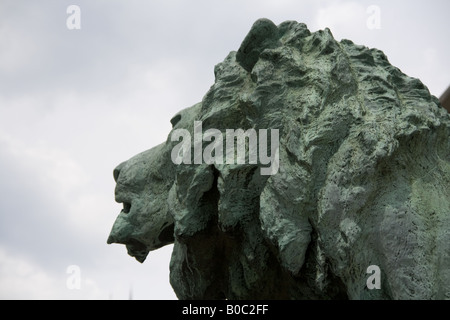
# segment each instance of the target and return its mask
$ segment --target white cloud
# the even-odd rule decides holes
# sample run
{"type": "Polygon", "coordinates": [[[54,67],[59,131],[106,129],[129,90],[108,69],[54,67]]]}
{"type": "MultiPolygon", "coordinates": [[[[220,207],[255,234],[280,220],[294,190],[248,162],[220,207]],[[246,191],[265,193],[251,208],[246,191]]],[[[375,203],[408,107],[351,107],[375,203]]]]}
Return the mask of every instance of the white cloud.
{"type": "MultiPolygon", "coordinates": [[[[41,1],[31,6],[14,1],[0,2],[0,84],[3,89],[0,95],[0,158],[3,174],[0,188],[10,199],[2,200],[0,218],[3,223],[0,250],[0,297],[35,298],[103,298],[126,299],[131,286],[135,298],[175,298],[168,281],[168,267],[171,245],[150,254],[143,266],[127,255],[125,247],[120,245],[106,246],[106,237],[121,206],[114,202],[114,183],[111,170],[121,162],[165,140],[170,129],[169,120],[174,113],[201,100],[213,82],[213,68],[232,50],[236,50],[256,18],[266,17],[278,24],[287,19],[307,23],[311,32],[329,26],[336,38],[350,38],[356,43],[380,48],[394,58],[404,71],[425,80],[435,88],[443,88],[450,83],[449,76],[443,71],[448,64],[444,54],[448,46],[440,40],[448,28],[448,20],[424,17],[414,36],[403,37],[417,21],[421,11],[407,2],[396,4],[393,11],[390,2],[380,3],[382,30],[373,32],[366,27],[368,2],[344,1],[298,1],[294,0],[250,2],[234,1],[200,1],[193,4],[179,1],[155,2],[128,1],[114,2],[80,0],[82,30],[68,31],[65,24],[67,2],[41,1]],[[65,268],[72,263],[80,265],[83,277],[82,291],[67,290],[65,268]],[[416,39],[421,37],[430,42],[418,49],[416,39]],[[407,4],[408,10],[398,10],[407,4]]],[[[430,13],[445,12],[441,7],[430,7],[430,13]]]]}
{"type": "Polygon", "coordinates": [[[366,7],[360,3],[355,1],[343,2],[334,1],[329,4],[319,9],[316,16],[315,21],[314,28],[323,29],[327,27],[335,34],[354,32],[357,30],[366,28],[366,21],[368,16],[366,13],[366,7]]]}
{"type": "Polygon", "coordinates": [[[17,30],[4,26],[0,28],[0,43],[2,43],[2,49],[0,52],[0,72],[4,74],[9,74],[13,72],[20,72],[20,71],[30,67],[32,61],[32,57],[36,55],[38,50],[38,46],[30,36],[18,32],[17,30]]]}
{"type": "Polygon", "coordinates": [[[450,75],[446,72],[442,72],[446,68],[442,63],[444,60],[450,67],[450,65],[439,50],[436,49],[436,47],[422,47],[418,55],[421,59],[421,63],[419,63],[415,66],[415,70],[416,74],[420,74],[420,80],[427,85],[430,85],[429,89],[433,92],[430,92],[438,97],[447,89],[450,84],[450,75]],[[443,70],[440,72],[435,72],[438,70],[443,70]]]}
{"type": "MultiPolygon", "coordinates": [[[[38,251],[33,253],[33,260],[12,258],[3,254],[1,259],[6,262],[1,282],[13,298],[68,299],[84,298],[89,299],[127,299],[131,282],[134,299],[174,299],[174,294],[168,282],[168,262],[170,258],[170,248],[152,254],[143,266],[127,255],[125,247],[116,245],[121,249],[106,245],[106,239],[120,206],[114,202],[114,182],[111,174],[115,165],[142,150],[165,139],[169,129],[159,139],[143,133],[147,129],[151,113],[142,106],[129,115],[117,105],[107,105],[101,96],[89,98],[68,94],[54,97],[56,108],[49,108],[45,116],[40,117],[39,112],[33,113],[21,129],[19,121],[11,122],[12,117],[20,118],[21,111],[14,108],[5,111],[11,116],[0,131],[0,140],[3,169],[12,175],[13,180],[7,179],[13,186],[25,181],[30,187],[9,188],[7,196],[17,198],[17,190],[24,199],[19,208],[12,203],[17,199],[8,200],[16,214],[1,216],[3,224],[15,229],[23,223],[27,226],[13,236],[20,238],[23,245],[19,247],[2,243],[25,258],[39,247],[47,253],[40,258],[38,251]],[[83,277],[83,290],[69,290],[62,286],[65,282],[64,264],[77,263],[84,273],[90,272],[90,277],[83,277]],[[30,272],[11,273],[10,270],[22,265],[30,272]],[[29,193],[33,191],[44,206],[30,200],[29,193]],[[112,252],[117,256],[109,262],[101,261],[102,257],[108,257],[112,252]],[[136,146],[134,136],[141,138],[142,146],[136,146]],[[56,258],[51,252],[55,250],[64,249],[56,258]],[[57,263],[50,264],[48,257],[57,259],[57,263]],[[86,118],[86,111],[97,109],[86,118]],[[116,263],[119,255],[122,262],[116,263]],[[55,267],[60,273],[55,275],[55,267]],[[162,288],[154,291],[155,286],[162,288]],[[139,117],[139,113],[148,115],[139,117]],[[96,256],[100,261],[93,261],[96,256]],[[37,237],[39,244],[34,243],[37,237]]],[[[32,98],[12,101],[12,105],[18,106],[23,110],[33,110],[32,98]]],[[[10,241],[7,235],[2,235],[3,241],[10,241]]],[[[37,99],[39,105],[45,106],[41,99],[37,99]]]]}
{"type": "Polygon", "coordinates": [[[75,289],[71,289],[67,285],[67,279],[70,275],[63,270],[59,275],[51,274],[47,272],[33,262],[23,257],[20,257],[9,254],[3,247],[0,247],[0,299],[40,299],[107,299],[107,292],[102,291],[98,286],[96,282],[90,278],[85,278],[81,277],[81,285],[79,290],[75,289]]]}
{"type": "Polygon", "coordinates": [[[17,165],[22,167],[26,171],[33,175],[32,180],[36,181],[36,185],[51,187],[50,193],[57,197],[60,197],[64,199],[68,198],[73,190],[82,186],[89,182],[89,177],[79,165],[62,149],[54,148],[47,145],[45,141],[39,141],[36,144],[30,145],[23,141],[0,132],[0,142],[3,146],[15,160],[17,165]]]}
{"type": "Polygon", "coordinates": [[[151,300],[158,299],[169,300],[176,299],[176,295],[170,285],[169,280],[169,264],[172,251],[174,245],[169,245],[154,251],[150,252],[145,262],[141,264],[126,254],[126,249],[123,245],[111,244],[107,249],[112,253],[101,261],[101,265],[94,278],[98,280],[108,292],[109,298],[114,299],[128,299],[131,288],[133,295],[133,299],[142,299],[151,300]],[[100,269],[103,271],[101,275],[100,269]]]}

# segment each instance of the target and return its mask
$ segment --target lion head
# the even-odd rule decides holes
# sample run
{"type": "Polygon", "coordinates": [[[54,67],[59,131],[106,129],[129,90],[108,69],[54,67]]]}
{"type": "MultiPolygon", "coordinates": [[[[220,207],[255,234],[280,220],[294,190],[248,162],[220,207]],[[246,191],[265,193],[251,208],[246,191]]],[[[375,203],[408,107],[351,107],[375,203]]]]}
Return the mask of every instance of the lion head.
{"type": "Polygon", "coordinates": [[[266,18],[255,23],[237,52],[232,52],[215,69],[215,82],[200,103],[177,114],[171,120],[173,128],[166,142],[134,157],[115,168],[116,200],[124,204],[107,241],[126,244],[129,254],[142,262],[150,251],[173,242],[174,248],[170,265],[172,286],[179,298],[270,298],[313,299],[450,298],[450,256],[448,252],[450,217],[449,187],[450,175],[450,117],[420,81],[409,77],[391,65],[381,51],[356,45],[348,40],[336,41],[328,29],[311,33],[304,24],[289,21],[276,26],[266,18]],[[277,160],[277,171],[267,175],[261,173],[267,162],[252,161],[254,154],[272,143],[278,138],[278,147],[270,151],[270,157],[277,160]],[[241,129],[248,134],[243,140],[245,155],[232,148],[230,152],[224,145],[230,129],[241,129]],[[373,265],[381,269],[380,282],[375,290],[367,285],[368,272],[373,265]],[[262,130],[275,130],[279,135],[261,140],[262,130]],[[191,138],[193,143],[179,143],[180,132],[191,138]],[[239,159],[243,161],[228,162],[223,159],[239,159]],[[197,141],[196,133],[204,134],[197,141]]]}
{"type": "Polygon", "coordinates": [[[164,144],[161,144],[132,158],[118,166],[114,171],[114,177],[116,181],[115,197],[116,201],[123,204],[123,208],[115,222],[107,242],[112,243],[121,243],[126,245],[129,255],[135,257],[138,261],[143,262],[149,252],[173,242],[173,218],[168,214],[166,199],[167,199],[170,177],[162,175],[158,167],[162,165],[164,144]]]}
{"type": "MultiPolygon", "coordinates": [[[[168,244],[173,243],[174,220],[169,211],[167,200],[175,179],[175,167],[170,160],[171,144],[162,143],[123,162],[114,169],[113,175],[116,182],[115,197],[116,202],[122,203],[123,207],[113,226],[107,241],[108,244],[114,243],[125,244],[129,254],[141,262],[145,260],[149,252],[168,244]]],[[[187,125],[191,122],[191,115],[198,107],[194,106],[180,112],[172,118],[172,124],[187,125]],[[183,121],[179,121],[183,115],[183,121]]]]}

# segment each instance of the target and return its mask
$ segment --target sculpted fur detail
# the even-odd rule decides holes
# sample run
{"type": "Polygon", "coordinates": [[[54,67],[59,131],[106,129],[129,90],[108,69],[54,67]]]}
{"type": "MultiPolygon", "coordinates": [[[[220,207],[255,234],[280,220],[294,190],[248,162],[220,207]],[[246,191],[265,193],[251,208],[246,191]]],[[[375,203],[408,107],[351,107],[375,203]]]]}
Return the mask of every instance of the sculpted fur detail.
{"type": "MultiPolygon", "coordinates": [[[[419,80],[407,76],[391,65],[381,51],[356,45],[348,40],[336,41],[328,29],[311,33],[304,24],[289,21],[276,26],[265,18],[256,22],[237,52],[232,52],[214,68],[215,82],[201,102],[176,114],[171,121],[173,128],[166,142],[134,157],[115,168],[116,200],[124,205],[112,229],[107,243],[125,243],[130,254],[142,263],[149,252],[169,243],[175,243],[170,265],[172,285],[179,299],[450,299],[450,116],[419,80]],[[171,139],[172,131],[182,129],[192,137],[199,121],[203,129],[225,134],[227,129],[279,130],[278,171],[271,175],[261,174],[262,164],[248,161],[221,162],[172,161],[174,148],[180,148],[179,142],[171,139]],[[376,286],[367,287],[368,269],[374,267],[380,278],[376,286]]],[[[189,146],[194,156],[194,143],[189,146]]]]}

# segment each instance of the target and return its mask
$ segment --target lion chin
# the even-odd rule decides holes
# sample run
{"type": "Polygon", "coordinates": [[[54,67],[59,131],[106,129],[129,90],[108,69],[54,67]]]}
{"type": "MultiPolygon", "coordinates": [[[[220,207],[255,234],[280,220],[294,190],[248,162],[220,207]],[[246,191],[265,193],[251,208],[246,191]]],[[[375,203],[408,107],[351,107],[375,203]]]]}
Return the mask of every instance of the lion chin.
{"type": "Polygon", "coordinates": [[[138,241],[134,240],[130,240],[126,246],[127,250],[127,253],[141,263],[143,263],[145,260],[150,250],[142,243],[138,241]]]}

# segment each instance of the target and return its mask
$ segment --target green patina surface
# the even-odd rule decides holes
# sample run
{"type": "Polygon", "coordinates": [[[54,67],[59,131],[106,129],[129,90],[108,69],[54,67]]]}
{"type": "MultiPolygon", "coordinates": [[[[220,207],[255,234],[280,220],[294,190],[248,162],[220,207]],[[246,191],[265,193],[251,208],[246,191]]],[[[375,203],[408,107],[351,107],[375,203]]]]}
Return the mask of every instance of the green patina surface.
{"type": "Polygon", "coordinates": [[[279,129],[279,171],[272,176],[260,175],[259,164],[208,164],[176,165],[171,161],[171,151],[176,144],[169,133],[167,141],[122,163],[115,171],[117,201],[125,204],[107,241],[126,244],[130,255],[143,262],[149,252],[169,243],[175,243],[171,263],[171,284],[179,298],[240,299],[450,299],[450,116],[419,80],[409,77],[390,64],[382,51],[354,44],[348,40],[336,41],[328,29],[311,33],[304,24],[289,21],[276,26],[265,18],[254,24],[237,52],[232,52],[214,68],[215,82],[200,103],[179,112],[172,120],[173,130],[186,129],[192,134],[194,121],[202,121],[203,129],[279,129]],[[377,265],[380,271],[380,289],[369,289],[367,267],[377,265]]]}

